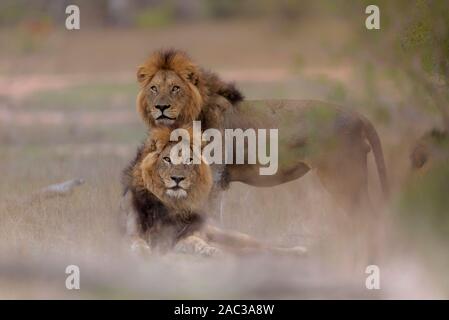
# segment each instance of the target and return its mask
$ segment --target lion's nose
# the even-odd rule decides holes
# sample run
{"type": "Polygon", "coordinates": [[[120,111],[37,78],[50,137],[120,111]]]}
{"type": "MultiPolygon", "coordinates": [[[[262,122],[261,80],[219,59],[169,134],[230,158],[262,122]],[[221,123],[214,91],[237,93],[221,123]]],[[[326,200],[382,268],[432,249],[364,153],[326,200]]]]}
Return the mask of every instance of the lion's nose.
{"type": "Polygon", "coordinates": [[[177,183],[178,184],[186,178],[179,176],[171,176],[171,179],[177,183]]]}
{"type": "Polygon", "coordinates": [[[169,104],[159,105],[160,104],[156,105],[155,104],[155,108],[160,110],[162,112],[167,109],[171,107],[170,106],[169,104]]]}

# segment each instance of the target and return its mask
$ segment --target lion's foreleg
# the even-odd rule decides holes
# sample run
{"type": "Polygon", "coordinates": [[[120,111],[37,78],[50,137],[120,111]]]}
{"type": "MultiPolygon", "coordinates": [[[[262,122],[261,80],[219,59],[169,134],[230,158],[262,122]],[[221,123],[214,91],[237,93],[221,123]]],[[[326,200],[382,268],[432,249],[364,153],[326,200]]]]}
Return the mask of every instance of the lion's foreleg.
{"type": "Polygon", "coordinates": [[[229,246],[234,247],[262,248],[265,246],[262,243],[254,238],[246,234],[240,232],[222,229],[211,225],[207,225],[204,230],[206,236],[210,241],[215,242],[221,245],[229,246]]]}
{"type": "Polygon", "coordinates": [[[228,230],[224,230],[220,228],[209,225],[206,226],[204,231],[206,236],[209,240],[218,244],[229,248],[238,253],[249,253],[266,252],[278,254],[295,255],[303,255],[307,250],[303,246],[291,247],[287,247],[285,248],[266,244],[246,234],[240,232],[228,230]]]}
{"type": "Polygon", "coordinates": [[[122,198],[120,204],[120,216],[121,224],[120,222],[122,233],[124,236],[125,240],[131,251],[139,255],[146,255],[151,253],[150,246],[148,242],[149,240],[143,233],[139,224],[138,216],[131,204],[132,199],[131,193],[128,191],[122,198]]]}

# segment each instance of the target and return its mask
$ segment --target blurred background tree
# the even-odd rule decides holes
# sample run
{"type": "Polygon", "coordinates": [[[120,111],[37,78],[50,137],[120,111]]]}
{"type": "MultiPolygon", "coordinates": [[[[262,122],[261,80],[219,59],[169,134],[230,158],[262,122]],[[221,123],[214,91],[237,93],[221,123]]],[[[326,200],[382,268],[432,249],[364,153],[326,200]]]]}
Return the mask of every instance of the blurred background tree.
{"type": "Polygon", "coordinates": [[[43,13],[55,22],[65,21],[65,7],[70,4],[76,4],[83,8],[83,21],[90,25],[109,26],[138,26],[142,12],[157,12],[165,7],[167,15],[172,15],[176,22],[180,22],[195,19],[227,19],[239,17],[269,17],[274,16],[282,20],[295,20],[310,8],[318,8],[323,7],[323,1],[318,1],[320,5],[315,4],[314,1],[277,0],[244,0],[240,1],[218,0],[99,0],[95,1],[83,0],[5,0],[0,3],[0,24],[4,26],[13,26],[28,19],[39,18],[43,13]]]}
{"type": "Polygon", "coordinates": [[[424,1],[422,0],[417,2],[410,15],[405,21],[405,25],[400,44],[403,50],[399,51],[401,55],[399,61],[403,61],[408,64],[407,72],[416,84],[421,86],[436,107],[441,113],[445,129],[449,131],[449,3],[442,1],[424,1]]]}
{"type": "MultiPolygon", "coordinates": [[[[421,104],[421,107],[430,106],[441,114],[443,128],[449,130],[449,2],[442,0],[425,0],[409,1],[405,0],[389,1],[385,0],[369,1],[362,0],[359,4],[362,8],[370,4],[375,4],[379,6],[381,14],[381,30],[372,32],[359,28],[359,34],[355,41],[359,42],[371,61],[375,60],[376,67],[385,67],[389,69],[389,73],[396,82],[407,83],[410,89],[403,93],[410,95],[410,100],[415,104],[421,104]]],[[[352,14],[347,14],[354,25],[362,26],[359,16],[352,14]]],[[[363,9],[358,6],[346,5],[341,5],[341,9],[351,11],[363,9]]]]}

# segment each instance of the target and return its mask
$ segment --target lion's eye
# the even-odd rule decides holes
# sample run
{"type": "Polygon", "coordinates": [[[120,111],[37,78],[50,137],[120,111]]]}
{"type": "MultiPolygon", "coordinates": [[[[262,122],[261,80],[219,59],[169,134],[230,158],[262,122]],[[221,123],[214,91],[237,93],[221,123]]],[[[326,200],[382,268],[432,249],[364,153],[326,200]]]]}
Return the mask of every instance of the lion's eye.
{"type": "Polygon", "coordinates": [[[153,93],[157,93],[158,91],[156,86],[151,86],[150,89],[153,93]]]}
{"type": "Polygon", "coordinates": [[[179,92],[180,88],[180,87],[176,85],[172,87],[172,92],[175,93],[179,92]]]}
{"type": "Polygon", "coordinates": [[[164,157],[163,160],[167,163],[171,163],[171,161],[170,157],[164,157]]]}

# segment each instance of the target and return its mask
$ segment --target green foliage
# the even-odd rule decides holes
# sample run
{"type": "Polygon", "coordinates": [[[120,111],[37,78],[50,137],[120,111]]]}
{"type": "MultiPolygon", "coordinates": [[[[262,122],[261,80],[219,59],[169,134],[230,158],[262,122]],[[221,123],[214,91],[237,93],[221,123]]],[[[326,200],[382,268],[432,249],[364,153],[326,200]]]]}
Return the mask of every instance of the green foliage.
{"type": "Polygon", "coordinates": [[[327,99],[334,102],[341,103],[345,101],[347,96],[346,91],[344,84],[337,82],[333,87],[327,96],[327,99]]]}
{"type": "Polygon", "coordinates": [[[302,54],[300,53],[296,53],[293,58],[292,65],[292,69],[297,72],[298,72],[302,70],[306,64],[305,60],[302,54]]]}
{"type": "Polygon", "coordinates": [[[243,0],[239,1],[219,0],[203,0],[202,3],[206,11],[206,15],[215,18],[249,17],[261,17],[274,18],[282,22],[296,22],[307,12],[311,10],[316,6],[314,1],[281,0],[243,0]]]}
{"type": "Polygon", "coordinates": [[[122,84],[112,83],[91,83],[55,90],[54,89],[36,92],[25,99],[24,106],[30,106],[37,110],[47,110],[54,109],[59,110],[64,109],[74,111],[94,111],[108,109],[123,109],[129,105],[133,105],[137,91],[135,84],[130,82],[122,84]]]}
{"type": "Polygon", "coordinates": [[[16,23],[22,19],[26,14],[27,12],[25,9],[25,5],[23,4],[8,0],[1,4],[0,9],[0,25],[6,25],[14,23],[16,23]]]}
{"type": "Polygon", "coordinates": [[[399,200],[400,221],[407,227],[407,232],[416,236],[430,237],[426,232],[430,232],[432,240],[449,244],[449,162],[445,161],[436,165],[425,174],[412,178],[399,200]]]}
{"type": "Polygon", "coordinates": [[[167,26],[173,23],[174,19],[174,10],[173,6],[169,4],[162,5],[157,7],[152,7],[146,8],[142,10],[137,14],[135,19],[136,21],[136,25],[140,27],[148,28],[155,27],[162,27],[167,26]]]}
{"type": "Polygon", "coordinates": [[[449,6],[446,1],[425,1],[421,0],[416,3],[410,19],[404,25],[404,30],[401,35],[401,45],[404,52],[404,56],[410,59],[419,58],[423,70],[431,74],[436,74],[444,78],[445,81],[449,81],[449,6]]]}
{"type": "Polygon", "coordinates": [[[424,174],[413,177],[409,182],[399,199],[397,209],[398,214],[396,221],[406,239],[409,248],[413,248],[413,254],[420,256],[426,265],[432,269],[433,275],[438,282],[441,288],[449,293],[449,282],[446,277],[447,269],[449,266],[449,255],[447,249],[449,241],[449,161],[441,162],[424,174]]]}
{"type": "Polygon", "coordinates": [[[242,4],[238,5],[231,1],[221,0],[215,0],[211,1],[204,1],[204,5],[206,9],[206,13],[211,16],[213,17],[220,18],[226,18],[237,14],[238,10],[240,9],[242,4]]]}

